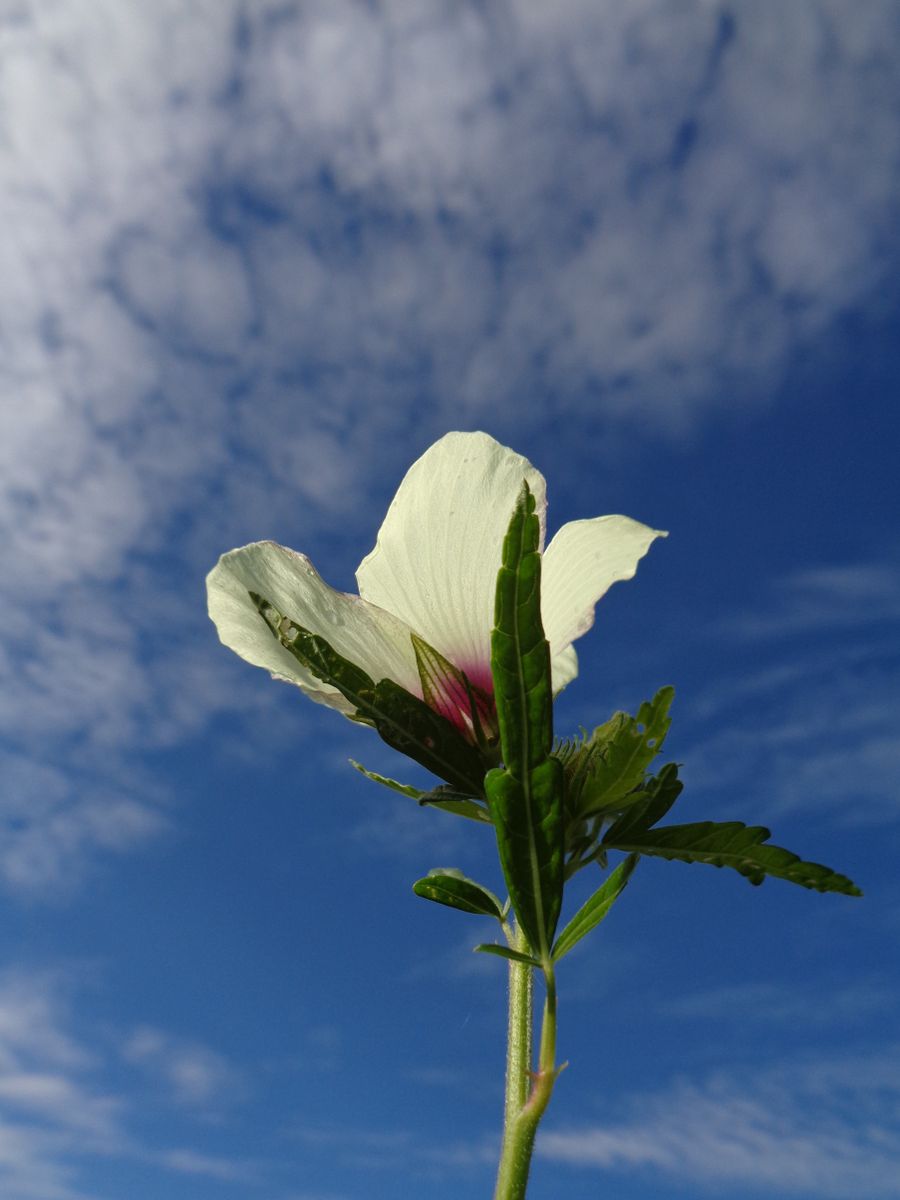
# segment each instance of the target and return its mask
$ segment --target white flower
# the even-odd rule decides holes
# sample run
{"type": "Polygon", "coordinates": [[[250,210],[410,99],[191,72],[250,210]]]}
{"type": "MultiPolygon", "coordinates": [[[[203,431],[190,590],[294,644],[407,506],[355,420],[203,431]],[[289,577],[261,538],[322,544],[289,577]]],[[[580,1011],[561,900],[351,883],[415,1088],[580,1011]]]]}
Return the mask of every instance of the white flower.
{"type": "MultiPolygon", "coordinates": [[[[325,639],[339,655],[364,670],[375,682],[388,678],[420,698],[424,693],[412,635],[428,644],[466,676],[478,696],[489,704],[492,692],[490,650],[495,590],[504,537],[524,479],[535,497],[543,547],[546,507],[545,479],[526,459],[482,433],[454,432],[442,437],[408,470],[387,513],[375,545],[356,573],[359,596],[338,592],[324,582],[306,556],[269,541],[254,543],[224,554],[207,578],[209,612],[223,643],[246,660],[301,688],[310,698],[352,716],[355,706],[333,687],[314,677],[274,635],[250,595],[263,596],[282,616],[325,639]]],[[[571,643],[593,625],[595,605],[613,583],[631,578],[654,538],[665,535],[625,516],[607,516],[567,523],[554,536],[542,554],[542,619],[551,654],[554,694],[577,674],[577,658],[571,643]]],[[[454,706],[454,680],[446,676],[433,691],[430,703],[465,731],[470,722],[464,697],[454,706]]]]}

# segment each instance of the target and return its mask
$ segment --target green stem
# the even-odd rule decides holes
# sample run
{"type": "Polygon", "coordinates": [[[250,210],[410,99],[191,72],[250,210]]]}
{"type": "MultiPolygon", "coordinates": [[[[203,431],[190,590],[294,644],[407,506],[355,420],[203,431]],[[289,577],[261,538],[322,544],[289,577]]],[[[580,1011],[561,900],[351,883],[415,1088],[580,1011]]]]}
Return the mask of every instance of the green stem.
{"type": "MultiPolygon", "coordinates": [[[[544,1007],[537,1073],[531,1073],[531,1052],[533,1005],[532,968],[525,964],[509,961],[509,1013],[504,1135],[494,1200],[524,1200],[537,1128],[549,1102],[557,1074],[555,1062],[557,1002],[555,978],[551,964],[545,968],[546,997],[544,1007]]],[[[512,947],[528,951],[521,932],[506,931],[512,947]]]]}
{"type": "MultiPolygon", "coordinates": [[[[508,1034],[504,1118],[504,1129],[508,1130],[528,1099],[532,1061],[533,997],[533,969],[526,964],[509,960],[508,1034]]],[[[506,931],[511,948],[527,952],[527,943],[521,931],[515,928],[506,931]]]]}

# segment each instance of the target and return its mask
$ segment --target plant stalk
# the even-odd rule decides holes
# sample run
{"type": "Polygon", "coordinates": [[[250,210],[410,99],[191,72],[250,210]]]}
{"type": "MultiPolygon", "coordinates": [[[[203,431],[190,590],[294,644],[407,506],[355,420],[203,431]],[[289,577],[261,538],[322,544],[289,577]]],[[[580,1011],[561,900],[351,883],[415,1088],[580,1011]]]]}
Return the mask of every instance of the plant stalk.
{"type": "MultiPolygon", "coordinates": [[[[546,988],[537,1071],[532,1073],[533,967],[510,960],[509,966],[509,1009],[504,1134],[494,1200],[524,1200],[537,1128],[549,1102],[558,1072],[555,1065],[557,1006],[555,978],[551,964],[544,968],[546,988]]],[[[520,931],[506,931],[512,948],[528,952],[527,944],[520,931]]]]}
{"type": "MultiPolygon", "coordinates": [[[[509,960],[508,1030],[504,1117],[504,1131],[508,1130],[528,1099],[533,1049],[533,971],[528,965],[509,960]]],[[[506,934],[511,948],[527,952],[527,944],[521,931],[514,928],[506,934]]]]}

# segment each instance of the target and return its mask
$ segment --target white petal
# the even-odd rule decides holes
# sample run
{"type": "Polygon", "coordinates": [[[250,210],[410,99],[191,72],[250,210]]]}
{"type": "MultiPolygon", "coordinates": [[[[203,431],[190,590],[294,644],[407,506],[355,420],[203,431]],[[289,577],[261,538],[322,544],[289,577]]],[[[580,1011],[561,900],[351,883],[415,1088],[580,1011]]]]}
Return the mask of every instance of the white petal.
{"type": "Polygon", "coordinates": [[[578,658],[574,649],[571,645],[564,648],[557,654],[551,657],[551,670],[552,688],[554,697],[578,675],[578,658]]]}
{"type": "Polygon", "coordinates": [[[217,627],[221,641],[246,660],[298,685],[313,699],[349,714],[354,708],[336,689],[318,680],[276,641],[248,594],[255,591],[299,625],[324,637],[340,655],[366,671],[376,681],[389,677],[416,694],[422,695],[409,628],[395,617],[355,596],[339,592],[325,583],[305,556],[272,542],[257,542],[225,554],[207,577],[209,614],[217,627]]]}
{"type": "Polygon", "coordinates": [[[542,570],[542,619],[551,650],[554,690],[558,690],[577,673],[577,661],[566,657],[567,648],[593,625],[594,606],[614,582],[633,578],[639,562],[656,538],[668,535],[626,517],[615,515],[571,522],[563,526],[552,539],[543,555],[542,570]]]}
{"type": "Polygon", "coordinates": [[[360,595],[399,617],[479,685],[490,689],[490,641],[497,574],[501,564],[503,540],[524,479],[535,496],[543,536],[546,496],[544,479],[528,461],[484,433],[448,433],[413,464],[401,484],[379,532],[376,545],[357,571],[360,595]]]}

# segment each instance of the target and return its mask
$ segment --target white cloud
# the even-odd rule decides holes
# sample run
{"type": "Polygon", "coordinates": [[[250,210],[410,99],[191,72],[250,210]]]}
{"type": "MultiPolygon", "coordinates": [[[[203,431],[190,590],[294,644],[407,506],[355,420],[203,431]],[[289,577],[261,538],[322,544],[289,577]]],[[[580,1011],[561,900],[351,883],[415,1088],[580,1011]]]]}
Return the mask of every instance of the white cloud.
{"type": "Polygon", "coordinates": [[[167,820],[153,803],[125,794],[97,778],[95,773],[80,776],[71,769],[66,773],[53,766],[36,762],[32,757],[0,753],[0,765],[6,785],[0,803],[0,879],[22,898],[29,899],[63,895],[82,879],[86,865],[97,852],[122,852],[164,832],[167,820]]]}
{"type": "Polygon", "coordinates": [[[900,569],[892,563],[871,561],[812,567],[796,570],[780,581],[775,589],[774,604],[764,613],[743,613],[727,620],[724,629],[749,639],[816,633],[847,628],[872,629],[880,624],[897,622],[900,618],[900,569]]]}
{"type": "Polygon", "coordinates": [[[121,1139],[117,1118],[122,1104],[114,1098],[87,1096],[81,1086],[59,1074],[36,1072],[7,1073],[0,1081],[0,1105],[19,1113],[51,1123],[81,1138],[87,1138],[100,1147],[119,1144],[121,1139]]]}
{"type": "Polygon", "coordinates": [[[51,973],[46,975],[7,972],[0,979],[0,1063],[4,1072],[18,1069],[21,1064],[35,1063],[66,1071],[87,1068],[94,1061],[92,1056],[63,1029],[60,980],[51,973]]]}
{"type": "Polygon", "coordinates": [[[174,1099],[180,1104],[206,1109],[234,1099],[241,1089],[237,1074],[222,1056],[206,1046],[178,1039],[155,1028],[144,1026],[134,1031],[122,1047],[124,1060],[144,1067],[163,1081],[174,1099]]]}
{"type": "Polygon", "coordinates": [[[439,1144],[425,1144],[417,1134],[405,1129],[359,1129],[304,1125],[292,1130],[292,1136],[310,1150],[319,1150],[329,1155],[339,1149],[343,1163],[360,1168],[383,1171],[405,1170],[422,1179],[446,1179],[447,1172],[462,1173],[496,1163],[498,1148],[493,1139],[485,1139],[479,1142],[445,1141],[439,1144]]]}
{"type": "Polygon", "coordinates": [[[160,1158],[161,1164],[171,1171],[190,1176],[197,1176],[227,1182],[255,1182],[255,1171],[251,1165],[228,1158],[203,1154],[190,1150],[172,1150],[164,1153],[160,1158]]]}
{"type": "Polygon", "coordinates": [[[0,1121],[0,1181],[5,1189],[4,1193],[8,1200],[94,1200],[94,1198],[76,1188],[72,1181],[73,1172],[58,1161],[58,1148],[53,1139],[34,1129],[23,1128],[20,1123],[9,1126],[0,1121]]]}
{"type": "MultiPolygon", "coordinates": [[[[257,1182],[266,1165],[203,1152],[189,1147],[161,1148],[137,1133],[139,1117],[150,1101],[144,1081],[138,1093],[128,1093],[117,1065],[108,1059],[108,1032],[99,1034],[72,1004],[78,981],[71,972],[17,972],[0,975],[0,1194],[6,1200],[97,1200],[79,1185],[95,1160],[119,1160],[174,1173],[228,1181],[257,1182]]],[[[124,1057],[156,1074],[166,1084],[165,1112],[172,1100],[201,1117],[239,1095],[238,1073],[219,1055],[204,1045],[175,1038],[157,1029],[142,1026],[123,1041],[124,1057]]]]}
{"type": "Polygon", "coordinates": [[[89,1200],[77,1185],[77,1164],[83,1155],[129,1154],[132,1146],[122,1124],[123,1100],[99,1087],[94,1077],[99,1060],[69,1032],[65,979],[55,974],[30,974],[8,972],[0,981],[0,1192],[6,1200],[89,1200]]]}
{"type": "MultiPolygon", "coordinates": [[[[135,745],[170,745],[237,703],[202,615],[200,580],[218,552],[284,525],[298,532],[361,528],[375,471],[404,467],[411,441],[452,426],[543,422],[552,395],[553,415],[648,422],[654,430],[689,428],[708,408],[769,393],[790,348],[820,336],[846,307],[872,299],[897,255],[892,220],[900,158],[892,48],[894,5],[873,0],[862,15],[836,0],[736,9],[699,0],[675,8],[657,0],[600,9],[581,0],[539,7],[521,0],[500,5],[303,4],[113,0],[23,0],[2,10],[0,222],[17,233],[0,248],[2,357],[0,420],[0,531],[12,566],[0,584],[2,715],[22,754],[66,774],[72,753],[107,795],[135,745]],[[58,731],[49,757],[41,731],[58,731]]],[[[52,865],[4,869],[7,885],[72,875],[100,840],[104,822],[76,813],[76,831],[59,831],[59,812],[45,810],[52,865]]],[[[117,799],[122,848],[158,829],[140,786],[117,799]]]]}
{"type": "Polygon", "coordinates": [[[565,1131],[545,1128],[538,1139],[537,1152],[543,1157],[574,1166],[631,1174],[636,1170],[683,1185],[737,1192],[743,1188],[776,1188],[777,1194],[842,1198],[853,1194],[886,1199],[900,1196],[900,1125],[897,1120],[900,1054],[896,1048],[873,1055],[860,1054],[801,1061],[774,1068],[742,1068],[731,1074],[721,1072],[698,1082],[683,1081],[657,1093],[631,1095],[616,1105],[626,1115],[612,1123],[565,1131]]]}

